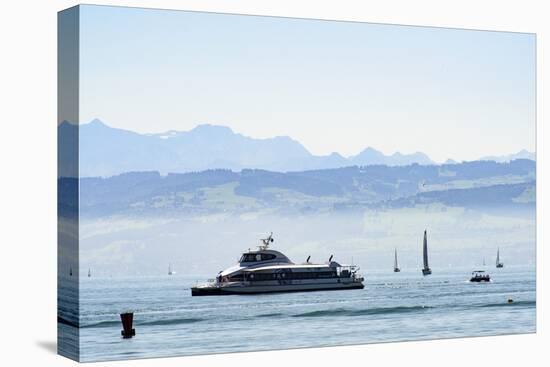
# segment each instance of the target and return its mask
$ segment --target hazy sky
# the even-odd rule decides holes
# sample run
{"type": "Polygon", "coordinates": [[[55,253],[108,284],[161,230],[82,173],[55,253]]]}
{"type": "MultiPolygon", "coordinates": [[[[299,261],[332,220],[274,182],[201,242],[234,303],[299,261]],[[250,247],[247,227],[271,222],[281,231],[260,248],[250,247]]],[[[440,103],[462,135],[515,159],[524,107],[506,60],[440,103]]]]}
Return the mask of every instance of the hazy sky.
{"type": "Polygon", "coordinates": [[[485,156],[535,149],[535,36],[531,34],[475,31],[323,21],[91,6],[81,8],[81,62],[80,121],[87,122],[97,117],[112,126],[140,132],[160,132],[168,130],[188,130],[201,123],[225,125],[242,134],[259,138],[286,135],[299,141],[314,154],[328,154],[335,151],[347,156],[371,146],[386,153],[423,151],[438,162],[446,159],[469,160],[485,156]]]}

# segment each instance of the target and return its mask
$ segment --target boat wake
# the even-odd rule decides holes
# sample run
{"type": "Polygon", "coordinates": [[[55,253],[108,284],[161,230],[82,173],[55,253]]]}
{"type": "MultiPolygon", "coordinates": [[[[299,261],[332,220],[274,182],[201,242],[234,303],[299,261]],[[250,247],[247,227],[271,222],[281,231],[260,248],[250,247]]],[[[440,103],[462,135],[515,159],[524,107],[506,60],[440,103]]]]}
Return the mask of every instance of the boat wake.
{"type": "MultiPolygon", "coordinates": [[[[205,319],[197,318],[174,318],[172,319],[164,319],[145,321],[136,321],[134,324],[138,326],[140,325],[145,326],[162,326],[171,325],[186,324],[198,322],[202,321],[205,319]]],[[[111,321],[104,321],[82,325],[81,328],[102,328],[115,327],[122,326],[120,321],[109,320],[111,321]]]]}
{"type": "Polygon", "coordinates": [[[102,321],[97,323],[85,324],[80,327],[83,328],[105,328],[118,326],[122,325],[120,321],[102,321]]]}
{"type": "Polygon", "coordinates": [[[330,310],[322,310],[314,311],[293,315],[293,317],[315,317],[338,316],[354,316],[375,315],[394,314],[399,313],[422,312],[432,308],[434,308],[430,306],[401,306],[397,307],[372,308],[368,309],[344,309],[342,308],[330,310]]]}
{"type": "Polygon", "coordinates": [[[136,323],[136,325],[157,326],[158,326],[185,324],[193,323],[203,321],[205,320],[201,318],[176,318],[174,319],[166,319],[156,320],[141,322],[136,323]]]}
{"type": "Polygon", "coordinates": [[[268,313],[266,314],[261,314],[256,316],[256,317],[261,318],[267,318],[276,317],[285,316],[281,313],[268,313]]]}
{"type": "MultiPolygon", "coordinates": [[[[423,305],[411,306],[384,307],[374,308],[362,308],[358,309],[348,308],[341,308],[318,310],[305,312],[294,314],[289,314],[278,312],[267,313],[250,316],[244,319],[255,318],[268,318],[278,319],[287,317],[300,318],[342,317],[354,317],[379,315],[379,316],[396,314],[419,313],[439,308],[449,309],[456,308],[466,309],[479,307],[483,308],[502,307],[522,307],[527,308],[536,306],[536,301],[532,300],[520,301],[474,305],[449,305],[436,307],[423,305]]],[[[188,317],[180,318],[167,318],[148,320],[136,320],[135,325],[140,326],[167,326],[212,321],[212,319],[193,317],[188,317]]],[[[107,320],[94,323],[81,325],[81,328],[99,328],[120,327],[120,321],[116,320],[107,320]]],[[[233,319],[232,318],[224,321],[234,321],[245,320],[242,318],[233,319]]],[[[71,323],[67,322],[67,324],[77,327],[71,323]]]]}
{"type": "Polygon", "coordinates": [[[514,301],[516,302],[506,303],[495,303],[482,305],[481,307],[532,307],[536,306],[536,301],[514,301]]]}

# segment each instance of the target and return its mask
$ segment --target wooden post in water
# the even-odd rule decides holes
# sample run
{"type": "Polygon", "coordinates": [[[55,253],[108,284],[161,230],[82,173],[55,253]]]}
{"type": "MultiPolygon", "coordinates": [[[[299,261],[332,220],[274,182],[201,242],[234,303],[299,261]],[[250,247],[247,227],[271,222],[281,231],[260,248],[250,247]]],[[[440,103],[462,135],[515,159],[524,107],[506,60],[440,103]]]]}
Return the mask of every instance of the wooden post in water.
{"type": "Polygon", "coordinates": [[[133,322],[133,312],[129,312],[125,313],[121,313],[120,316],[123,327],[123,330],[121,330],[121,335],[125,338],[131,338],[136,335],[135,334],[135,330],[132,326],[133,322]]]}

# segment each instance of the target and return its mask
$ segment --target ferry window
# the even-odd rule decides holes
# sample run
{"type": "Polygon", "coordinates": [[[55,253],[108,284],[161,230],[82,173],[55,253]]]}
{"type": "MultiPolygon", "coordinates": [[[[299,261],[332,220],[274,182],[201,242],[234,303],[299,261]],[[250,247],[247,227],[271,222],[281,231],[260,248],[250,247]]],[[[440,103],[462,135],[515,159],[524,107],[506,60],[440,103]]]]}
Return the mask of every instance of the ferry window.
{"type": "Polygon", "coordinates": [[[309,279],[328,278],[332,278],[337,277],[336,272],[296,272],[288,275],[290,278],[295,279],[309,279]]]}
{"type": "Polygon", "coordinates": [[[242,274],[235,274],[229,277],[228,278],[229,281],[242,281],[244,279],[244,275],[242,274]]]}
{"type": "Polygon", "coordinates": [[[243,254],[239,262],[252,262],[256,261],[255,254],[243,254]]]}
{"type": "Polygon", "coordinates": [[[248,276],[251,281],[261,281],[270,280],[272,276],[272,274],[264,273],[257,273],[255,274],[251,274],[248,276]]]}
{"type": "Polygon", "coordinates": [[[239,262],[251,262],[262,261],[271,260],[276,258],[276,255],[272,254],[262,254],[248,253],[244,253],[239,260],[239,262]]]}

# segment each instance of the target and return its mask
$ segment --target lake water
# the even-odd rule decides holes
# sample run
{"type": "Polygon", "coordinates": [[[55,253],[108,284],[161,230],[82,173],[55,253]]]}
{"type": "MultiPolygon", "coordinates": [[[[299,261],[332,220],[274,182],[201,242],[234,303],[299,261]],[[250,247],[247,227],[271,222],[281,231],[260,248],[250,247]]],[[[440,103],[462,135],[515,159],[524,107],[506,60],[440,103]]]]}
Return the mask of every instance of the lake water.
{"type": "MultiPolygon", "coordinates": [[[[468,282],[471,269],[435,270],[433,275],[424,278],[419,270],[398,272],[364,272],[366,289],[361,290],[232,296],[190,297],[190,288],[200,277],[172,276],[121,278],[81,278],[80,283],[80,329],[60,322],[59,327],[64,336],[59,347],[66,350],[80,338],[80,361],[91,361],[296,348],[459,337],[536,332],[536,293],[535,268],[511,267],[500,269],[489,269],[493,279],[491,283],[476,284],[468,282]],[[121,339],[119,313],[133,310],[136,335],[133,339],[121,339]]],[[[74,316],[62,311],[60,317],[70,319],[74,316]]],[[[66,300],[60,299],[61,310],[66,300]]]]}

